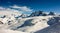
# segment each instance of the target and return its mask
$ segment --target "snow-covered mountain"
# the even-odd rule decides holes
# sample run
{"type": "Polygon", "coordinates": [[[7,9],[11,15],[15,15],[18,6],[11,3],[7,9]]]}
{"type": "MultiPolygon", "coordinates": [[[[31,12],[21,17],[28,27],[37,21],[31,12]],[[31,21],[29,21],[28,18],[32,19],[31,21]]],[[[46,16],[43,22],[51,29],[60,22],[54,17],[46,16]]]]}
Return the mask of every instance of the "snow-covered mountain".
{"type": "MultiPolygon", "coordinates": [[[[8,33],[14,33],[15,32],[15,33],[33,33],[39,31],[55,24],[55,23],[58,23],[60,21],[60,17],[59,16],[55,16],[55,15],[48,15],[48,16],[34,16],[34,17],[22,18],[22,16],[24,17],[26,17],[26,15],[24,15],[24,14],[22,15],[21,13],[18,12],[15,12],[15,11],[0,11],[0,32],[5,31],[3,33],[6,32],[6,33],[8,32],[8,33]],[[6,31],[8,31],[6,32],[6,31]],[[16,32],[16,31],[18,31],[16,32]]],[[[39,33],[40,33],[40,32],[39,33]]]]}
{"type": "Polygon", "coordinates": [[[47,23],[50,25],[50,26],[43,29],[36,32],[34,33],[60,33],[60,17],[54,17],[54,18],[50,20],[51,21],[47,23]]]}
{"type": "Polygon", "coordinates": [[[32,12],[30,16],[30,17],[39,16],[45,16],[52,15],[56,15],[54,14],[56,13],[52,12],[47,13],[49,12],[38,11],[34,11],[36,12],[32,12]]]}

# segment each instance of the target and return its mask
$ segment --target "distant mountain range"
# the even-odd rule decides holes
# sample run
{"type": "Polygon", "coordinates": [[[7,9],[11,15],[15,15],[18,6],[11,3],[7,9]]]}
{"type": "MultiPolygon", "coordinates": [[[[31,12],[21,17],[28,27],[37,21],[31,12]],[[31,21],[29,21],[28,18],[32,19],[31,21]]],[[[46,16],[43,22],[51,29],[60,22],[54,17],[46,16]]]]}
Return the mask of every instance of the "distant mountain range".
{"type": "MultiPolygon", "coordinates": [[[[47,14],[47,13],[44,12],[43,11],[36,11],[31,13],[31,15],[28,16],[27,14],[21,14],[22,13],[16,12],[16,11],[0,11],[0,33],[1,31],[5,31],[5,32],[3,32],[3,33],[7,32],[6,33],[8,32],[9,33],[10,30],[10,33],[12,33],[18,31],[17,33],[19,33],[20,30],[20,33],[41,33],[41,32],[39,32],[41,30],[45,32],[49,32],[49,30],[48,31],[44,31],[45,30],[45,27],[46,29],[50,29],[50,28],[46,28],[52,26],[52,25],[55,26],[56,22],[57,24],[60,23],[60,16],[55,14],[54,12],[51,12],[47,14]],[[13,30],[12,32],[11,30],[13,30]],[[8,31],[6,32],[6,31],[8,31]],[[43,30],[44,29],[44,30],[43,30]]],[[[52,31],[51,33],[53,33],[52,31]]],[[[59,25],[58,25],[59,26],[59,25]]],[[[52,27],[51,28],[52,28],[52,27]]],[[[53,28],[54,29],[54,28],[53,28]]],[[[57,28],[56,29],[57,29],[57,28]]],[[[60,29],[60,28],[59,28],[60,29]]],[[[58,31],[57,31],[58,32],[58,31]]]]}

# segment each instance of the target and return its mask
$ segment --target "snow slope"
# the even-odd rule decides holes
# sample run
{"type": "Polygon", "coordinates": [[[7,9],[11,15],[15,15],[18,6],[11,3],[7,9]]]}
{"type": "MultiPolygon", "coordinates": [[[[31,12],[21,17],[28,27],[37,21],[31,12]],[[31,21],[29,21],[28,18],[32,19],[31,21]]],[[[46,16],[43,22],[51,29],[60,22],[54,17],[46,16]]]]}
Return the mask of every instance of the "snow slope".
{"type": "Polygon", "coordinates": [[[1,27],[5,29],[18,30],[18,31],[28,32],[28,33],[34,32],[38,30],[40,30],[49,26],[47,23],[47,21],[49,20],[49,18],[52,18],[52,16],[39,16],[39,17],[21,18],[21,19],[18,19],[18,20],[12,19],[11,20],[7,18],[6,19],[3,19],[3,21],[2,21],[4,24],[3,23],[1,27]],[[12,21],[10,25],[8,25],[8,21],[12,21]],[[5,20],[6,22],[4,22],[5,20]],[[9,20],[7,21],[7,20],[9,20]],[[7,19],[7,20],[6,19],[7,19]],[[13,21],[12,20],[13,20],[13,21]]]}
{"type": "MultiPolygon", "coordinates": [[[[10,32],[9,33],[13,32],[12,33],[16,32],[14,33],[19,33],[20,32],[21,33],[21,32],[24,33],[33,33],[37,31],[39,31],[52,25],[56,23],[58,23],[54,21],[59,21],[60,19],[59,19],[55,16],[38,16],[25,18],[19,17],[21,18],[15,18],[16,15],[19,15],[17,16],[22,15],[18,12],[6,11],[7,12],[3,11],[0,11],[1,12],[0,15],[0,28],[0,32],[4,31],[7,33],[6,31],[10,32]],[[1,16],[1,15],[5,15],[7,17],[1,18],[4,16],[1,16]],[[4,14],[4,12],[5,12],[5,13],[4,14]],[[10,12],[11,12],[11,13],[10,14],[10,12]],[[55,17],[56,17],[56,18],[55,19],[55,17]],[[1,31],[1,29],[2,29],[2,30],[1,31]],[[18,31],[18,32],[17,32],[17,31],[18,31]]],[[[3,32],[3,33],[4,33],[5,32],[3,32]]]]}
{"type": "Polygon", "coordinates": [[[43,29],[36,32],[34,33],[60,33],[60,23],[57,23],[53,25],[43,29]]]}
{"type": "Polygon", "coordinates": [[[54,19],[51,20],[51,19],[49,23],[51,23],[51,24],[49,24],[50,26],[41,30],[40,30],[34,33],[60,33],[60,17],[54,17],[54,19]],[[54,22],[55,22],[55,23],[54,22]],[[53,23],[54,23],[54,24],[53,23]],[[52,25],[51,24],[52,24],[52,25]]]}
{"type": "Polygon", "coordinates": [[[40,17],[36,17],[24,18],[22,19],[26,19],[24,20],[28,23],[31,21],[28,22],[26,21],[32,19],[31,22],[33,25],[31,26],[26,26],[29,24],[26,25],[25,23],[21,28],[17,29],[20,30],[24,31],[24,30],[28,32],[34,32],[38,30],[40,30],[49,26],[47,23],[47,20],[48,22],[49,18],[52,18],[52,16],[38,16],[40,17]],[[24,27],[24,25],[25,25],[25,26],[24,27]],[[24,28],[24,29],[23,30],[23,28],[24,28]]]}
{"type": "Polygon", "coordinates": [[[0,33],[27,33],[27,32],[15,31],[7,29],[0,29],[0,33]]]}

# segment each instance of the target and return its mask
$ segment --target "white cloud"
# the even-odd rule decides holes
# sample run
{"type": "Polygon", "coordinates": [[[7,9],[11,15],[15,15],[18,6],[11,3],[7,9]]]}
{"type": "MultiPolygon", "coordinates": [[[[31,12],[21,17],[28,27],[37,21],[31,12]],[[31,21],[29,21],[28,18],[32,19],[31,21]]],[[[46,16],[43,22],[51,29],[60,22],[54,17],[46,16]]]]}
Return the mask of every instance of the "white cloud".
{"type": "Polygon", "coordinates": [[[10,8],[8,8],[0,7],[0,11],[18,11],[10,8]]]}
{"type": "Polygon", "coordinates": [[[11,14],[13,14],[17,16],[22,14],[22,12],[14,9],[2,7],[0,7],[0,15],[7,15],[11,16],[11,14]]]}
{"type": "Polygon", "coordinates": [[[15,8],[20,10],[23,11],[32,11],[32,9],[31,9],[26,6],[21,6],[13,5],[15,6],[11,6],[11,8],[15,8]]]}
{"type": "Polygon", "coordinates": [[[18,10],[12,9],[10,8],[0,7],[0,11],[12,11],[10,12],[14,11],[12,12],[18,12],[23,13],[18,10]]]}
{"type": "Polygon", "coordinates": [[[19,6],[15,5],[13,6],[8,7],[10,8],[6,7],[8,8],[2,7],[0,7],[0,11],[10,11],[19,12],[25,14],[30,14],[32,11],[32,9],[31,9],[26,6],[19,6]]]}
{"type": "Polygon", "coordinates": [[[5,8],[1,7],[0,6],[0,10],[5,10],[5,8]]]}

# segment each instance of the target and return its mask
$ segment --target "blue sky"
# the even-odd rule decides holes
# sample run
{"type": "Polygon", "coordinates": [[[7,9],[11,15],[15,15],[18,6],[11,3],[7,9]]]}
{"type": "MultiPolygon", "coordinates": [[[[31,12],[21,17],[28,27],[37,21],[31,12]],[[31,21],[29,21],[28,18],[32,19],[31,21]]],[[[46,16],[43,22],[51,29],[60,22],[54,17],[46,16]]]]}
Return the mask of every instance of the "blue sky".
{"type": "Polygon", "coordinates": [[[60,12],[60,0],[0,0],[0,6],[8,8],[10,6],[16,5],[19,6],[25,6],[30,7],[28,8],[35,10],[33,11],[37,10],[41,10],[47,12],[53,11],[57,13],[60,12]]]}

